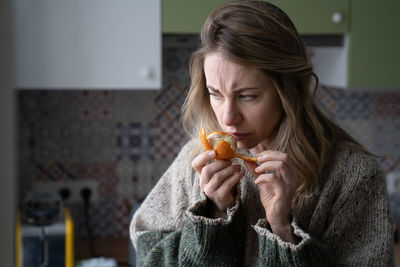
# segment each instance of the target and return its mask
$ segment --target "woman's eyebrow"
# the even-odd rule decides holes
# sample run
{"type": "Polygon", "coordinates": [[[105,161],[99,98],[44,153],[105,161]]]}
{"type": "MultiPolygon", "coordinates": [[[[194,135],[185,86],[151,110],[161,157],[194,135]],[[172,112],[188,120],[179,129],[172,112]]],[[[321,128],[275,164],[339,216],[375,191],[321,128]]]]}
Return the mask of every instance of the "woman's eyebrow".
{"type": "Polygon", "coordinates": [[[206,84],[207,89],[214,92],[219,92],[219,90],[214,88],[213,86],[207,85],[206,84]]]}
{"type": "Polygon", "coordinates": [[[258,88],[254,87],[246,87],[242,88],[236,89],[234,91],[235,94],[240,94],[246,91],[251,90],[258,90],[258,88]]]}
{"type": "MultiPolygon", "coordinates": [[[[233,93],[239,95],[237,94],[242,94],[243,92],[250,91],[258,90],[258,88],[256,87],[243,87],[245,88],[241,88],[235,89],[234,88],[233,93]]],[[[215,93],[219,93],[220,91],[212,86],[208,85],[206,85],[207,89],[212,92],[215,93]]]]}

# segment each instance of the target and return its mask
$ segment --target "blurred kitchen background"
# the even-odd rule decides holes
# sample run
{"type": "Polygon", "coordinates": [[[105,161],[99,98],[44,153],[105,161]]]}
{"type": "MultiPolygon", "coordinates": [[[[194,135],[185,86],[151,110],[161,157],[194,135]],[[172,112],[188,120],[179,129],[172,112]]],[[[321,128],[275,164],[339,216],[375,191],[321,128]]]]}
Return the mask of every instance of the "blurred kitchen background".
{"type": "MultiPolygon", "coordinates": [[[[191,54],[199,45],[198,33],[207,14],[217,6],[227,1],[148,0],[134,1],[93,1],[62,3],[51,1],[8,0],[1,3],[1,36],[6,41],[1,43],[1,87],[2,150],[1,203],[6,225],[1,229],[4,240],[0,266],[13,266],[15,251],[28,257],[19,241],[41,215],[33,214],[33,223],[28,223],[26,212],[45,207],[46,211],[60,209],[57,216],[48,215],[44,225],[73,223],[73,230],[63,230],[57,234],[65,238],[73,232],[74,262],[99,256],[114,260],[121,266],[133,265],[133,255],[129,241],[129,224],[131,215],[172,161],[187,138],[180,124],[180,109],[189,86],[188,66],[191,54]],[[53,195],[43,201],[43,196],[49,192],[64,200],[58,207],[53,195]],[[39,198],[48,205],[31,206],[39,198]],[[89,197],[87,203],[81,195],[83,188],[89,197]],[[67,207],[71,215],[64,214],[60,207],[67,207]],[[14,238],[15,228],[20,229],[19,237],[14,238]]],[[[388,181],[393,218],[400,226],[400,71],[398,65],[400,61],[400,23],[396,18],[400,3],[394,0],[388,0],[378,3],[372,0],[310,1],[292,1],[278,0],[273,2],[282,7],[293,19],[306,43],[320,79],[320,86],[315,97],[321,108],[377,156],[388,181]]]]}

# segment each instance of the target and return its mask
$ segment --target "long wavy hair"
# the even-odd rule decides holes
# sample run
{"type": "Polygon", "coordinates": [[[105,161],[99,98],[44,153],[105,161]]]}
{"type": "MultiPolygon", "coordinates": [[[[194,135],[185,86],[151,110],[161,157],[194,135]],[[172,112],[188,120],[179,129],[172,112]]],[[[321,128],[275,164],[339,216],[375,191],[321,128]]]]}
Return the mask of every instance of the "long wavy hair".
{"type": "Polygon", "coordinates": [[[182,110],[182,117],[183,127],[190,137],[198,144],[189,161],[202,150],[199,140],[199,133],[202,126],[208,130],[221,130],[211,107],[204,72],[204,59],[207,54],[217,52],[221,54],[227,59],[239,64],[257,68],[270,76],[281,101],[284,115],[279,126],[277,134],[270,148],[287,153],[291,158],[297,169],[301,184],[296,194],[294,204],[301,205],[305,204],[308,198],[318,190],[318,176],[326,165],[332,148],[339,139],[352,142],[358,144],[355,140],[320,111],[314,100],[314,95],[318,85],[318,78],[314,72],[304,44],[294,25],[288,16],[279,8],[265,1],[238,1],[225,4],[211,13],[205,22],[201,32],[201,47],[193,53],[190,64],[191,85],[182,110]]]}

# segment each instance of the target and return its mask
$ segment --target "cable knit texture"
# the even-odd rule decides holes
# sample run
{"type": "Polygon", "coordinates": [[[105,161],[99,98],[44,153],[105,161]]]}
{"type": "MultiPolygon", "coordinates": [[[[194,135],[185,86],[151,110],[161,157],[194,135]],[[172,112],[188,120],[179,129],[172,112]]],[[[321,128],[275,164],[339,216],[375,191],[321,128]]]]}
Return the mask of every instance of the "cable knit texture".
{"type": "Polygon", "coordinates": [[[135,214],[130,225],[131,238],[137,252],[137,266],[329,266],[394,266],[393,243],[393,232],[384,177],[374,157],[365,153],[350,145],[342,144],[336,148],[328,165],[319,178],[320,191],[311,197],[308,205],[298,210],[293,210],[293,218],[292,226],[299,241],[296,245],[285,242],[271,232],[259,199],[258,190],[251,175],[247,172],[238,186],[238,192],[235,205],[227,210],[225,218],[213,219],[207,217],[207,208],[209,201],[199,187],[199,177],[190,166],[185,163],[193,144],[189,142],[183,148],[173,163],[164,174],[135,214]]]}

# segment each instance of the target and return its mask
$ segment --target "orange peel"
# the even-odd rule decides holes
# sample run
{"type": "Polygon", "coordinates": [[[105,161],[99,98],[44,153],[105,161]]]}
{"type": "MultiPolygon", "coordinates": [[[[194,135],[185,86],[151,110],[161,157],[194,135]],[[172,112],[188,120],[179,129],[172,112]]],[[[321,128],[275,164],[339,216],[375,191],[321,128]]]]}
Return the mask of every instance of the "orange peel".
{"type": "Polygon", "coordinates": [[[220,131],[214,131],[207,135],[205,130],[203,127],[200,132],[200,138],[202,143],[206,150],[214,150],[216,153],[216,159],[224,160],[228,160],[234,158],[239,158],[248,161],[257,161],[256,157],[251,156],[239,153],[236,153],[237,147],[237,141],[233,136],[228,133],[220,131]]]}

